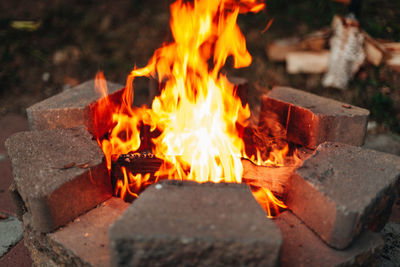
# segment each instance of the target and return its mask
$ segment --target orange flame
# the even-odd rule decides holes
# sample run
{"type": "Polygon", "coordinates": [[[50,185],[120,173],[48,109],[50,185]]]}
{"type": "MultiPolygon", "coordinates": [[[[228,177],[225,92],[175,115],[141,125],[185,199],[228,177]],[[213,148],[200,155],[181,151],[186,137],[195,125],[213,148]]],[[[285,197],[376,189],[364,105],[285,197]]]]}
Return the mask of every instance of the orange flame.
{"type": "MultiPolygon", "coordinates": [[[[193,180],[199,182],[228,182],[241,183],[243,170],[241,157],[248,157],[245,152],[244,142],[239,136],[238,125],[244,128],[251,113],[248,105],[242,106],[240,99],[234,95],[235,88],[220,71],[228,57],[233,57],[234,68],[247,67],[251,62],[251,57],[246,47],[245,39],[236,22],[239,13],[258,12],[266,6],[257,0],[195,0],[191,3],[179,0],[170,6],[171,17],[170,25],[174,41],[159,48],[145,67],[133,69],[128,76],[122,102],[117,108],[104,101],[104,105],[113,112],[112,119],[112,127],[106,138],[98,140],[105,154],[110,170],[112,156],[139,150],[147,145],[142,143],[141,125],[149,125],[151,132],[159,131],[159,135],[152,138],[150,146],[153,153],[165,162],[154,176],[172,179],[193,180]],[[151,107],[132,107],[134,93],[133,88],[133,80],[138,76],[156,77],[165,84],[161,94],[154,99],[151,107]]],[[[117,182],[116,192],[123,198],[128,194],[136,197],[143,185],[148,183],[149,175],[132,175],[123,168],[124,179],[117,182]]],[[[262,188],[254,192],[255,197],[271,216],[271,208],[286,207],[266,188],[262,188]]],[[[269,160],[263,162],[260,155],[251,159],[264,164],[282,164],[287,150],[272,155],[269,160]]],[[[104,93],[107,89],[105,83],[101,82],[102,76],[96,79],[96,86],[104,93]]]]}

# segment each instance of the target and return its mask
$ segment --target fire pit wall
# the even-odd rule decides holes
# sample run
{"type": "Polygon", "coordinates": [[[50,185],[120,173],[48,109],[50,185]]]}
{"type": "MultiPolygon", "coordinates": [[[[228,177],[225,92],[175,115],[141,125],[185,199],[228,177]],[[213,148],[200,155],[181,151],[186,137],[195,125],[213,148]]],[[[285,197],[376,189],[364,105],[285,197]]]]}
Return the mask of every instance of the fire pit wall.
{"type": "MultiPolygon", "coordinates": [[[[263,97],[259,126],[270,123],[269,118],[275,118],[286,128],[288,141],[316,150],[298,168],[291,171],[286,185],[282,187],[286,192],[288,209],[273,220],[265,218],[265,214],[256,202],[247,186],[230,184],[203,184],[167,181],[153,185],[144,191],[139,199],[130,205],[112,196],[109,177],[101,150],[92,136],[98,134],[92,123],[92,110],[100,98],[95,93],[93,80],[29,107],[27,111],[32,131],[15,134],[7,140],[6,145],[13,165],[14,183],[10,188],[24,226],[25,243],[30,250],[34,263],[39,266],[68,265],[86,266],[163,265],[212,265],[325,266],[372,264],[383,248],[383,241],[377,231],[385,224],[390,213],[400,175],[400,159],[394,156],[360,148],[364,140],[369,111],[291,88],[277,87],[263,97]]],[[[117,100],[122,91],[120,85],[108,83],[110,92],[117,100]]],[[[256,174],[263,176],[270,173],[264,168],[256,174]]]]}

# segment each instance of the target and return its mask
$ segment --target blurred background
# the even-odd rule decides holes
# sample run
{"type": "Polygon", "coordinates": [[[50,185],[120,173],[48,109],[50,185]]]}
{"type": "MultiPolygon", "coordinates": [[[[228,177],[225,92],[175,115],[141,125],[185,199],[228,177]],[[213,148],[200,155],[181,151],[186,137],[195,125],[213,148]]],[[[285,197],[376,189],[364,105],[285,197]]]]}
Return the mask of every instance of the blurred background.
{"type": "MultiPolygon", "coordinates": [[[[66,1],[62,0],[48,1],[0,1],[0,116],[11,112],[24,114],[26,107],[68,88],[93,78],[98,70],[103,70],[108,80],[124,84],[127,75],[134,65],[144,66],[158,47],[164,42],[172,41],[169,30],[169,0],[66,1]]],[[[253,58],[251,66],[244,69],[234,70],[228,66],[226,71],[232,75],[246,78],[250,84],[250,95],[256,98],[275,85],[286,85],[333,98],[369,109],[372,113],[371,119],[376,122],[377,131],[400,133],[400,86],[391,75],[400,75],[399,72],[388,75],[385,64],[378,66],[364,64],[350,82],[347,90],[341,90],[321,87],[322,74],[288,74],[284,62],[273,62],[269,60],[266,51],[267,46],[276,39],[296,36],[300,37],[319,29],[330,26],[334,14],[345,16],[349,11],[349,1],[345,0],[296,1],[282,0],[269,0],[265,10],[257,14],[240,15],[239,24],[246,37],[248,48],[253,58]],[[273,20],[268,30],[262,32],[272,18],[273,20]]],[[[375,1],[363,0],[357,11],[361,29],[373,37],[385,39],[394,42],[400,42],[400,1],[386,0],[375,1]]],[[[138,82],[136,95],[147,95],[147,84],[138,82]]]]}

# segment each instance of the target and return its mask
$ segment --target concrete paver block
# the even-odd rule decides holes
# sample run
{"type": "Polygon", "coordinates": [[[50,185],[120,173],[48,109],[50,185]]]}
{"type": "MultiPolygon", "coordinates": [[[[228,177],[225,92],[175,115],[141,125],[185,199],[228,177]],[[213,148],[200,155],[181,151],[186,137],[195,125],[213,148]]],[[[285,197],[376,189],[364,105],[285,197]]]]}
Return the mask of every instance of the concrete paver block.
{"type": "Polygon", "coordinates": [[[200,184],[188,181],[162,181],[147,188],[116,222],[110,227],[110,234],[112,265],[117,266],[148,266],[155,265],[159,266],[170,265],[212,266],[231,265],[250,265],[277,266],[282,239],[279,231],[272,221],[266,217],[265,213],[253,197],[251,192],[247,185],[243,184],[210,183],[200,184]]]}
{"type": "Polygon", "coordinates": [[[337,266],[373,266],[383,249],[384,243],[381,237],[378,233],[367,231],[360,236],[351,246],[344,250],[337,250],[328,246],[300,220],[288,210],[278,216],[275,221],[281,231],[284,238],[281,255],[281,267],[303,266],[312,267],[318,267],[322,266],[326,267],[337,266]]]}
{"type": "Polygon", "coordinates": [[[388,220],[396,194],[396,189],[399,183],[400,173],[400,157],[393,155],[343,144],[327,142],[319,146],[312,156],[305,160],[289,179],[286,204],[301,220],[318,234],[325,242],[334,247],[342,249],[350,245],[354,238],[360,234],[367,227],[373,230],[379,230],[388,220]]]}
{"type": "Polygon", "coordinates": [[[112,188],[103,154],[97,143],[84,128],[80,127],[71,129],[55,129],[42,131],[22,132],[13,135],[5,142],[12,162],[15,185],[18,192],[24,203],[27,210],[32,216],[32,225],[36,230],[44,232],[51,231],[67,223],[79,215],[101,203],[112,195],[112,188]]]}
{"type": "Polygon", "coordinates": [[[287,87],[274,87],[268,94],[263,96],[260,117],[260,125],[266,124],[272,117],[285,127],[287,140],[314,149],[321,143],[327,141],[344,143],[357,146],[362,145],[364,141],[369,114],[368,110],[353,106],[331,99],[326,98],[299,90],[287,87]]]}
{"type": "MultiPolygon", "coordinates": [[[[103,97],[95,91],[94,80],[90,80],[70,89],[64,91],[58,94],[46,99],[27,108],[27,112],[29,123],[31,130],[41,130],[57,128],[74,128],[82,125],[86,127],[90,133],[99,136],[106,132],[100,132],[105,129],[97,129],[94,124],[94,112],[99,101],[103,97]]],[[[123,86],[115,83],[107,82],[109,96],[111,101],[119,101],[123,91],[123,86]]],[[[111,117],[108,119],[104,118],[104,121],[111,121],[111,117]]],[[[99,128],[104,128],[103,125],[99,128]]]]}
{"type": "Polygon", "coordinates": [[[105,267],[110,266],[110,256],[108,232],[109,227],[125,210],[130,205],[121,199],[113,197],[63,227],[52,233],[45,234],[41,234],[32,229],[30,223],[30,218],[25,218],[26,223],[25,232],[27,245],[31,253],[35,266],[86,266],[105,267]]]}

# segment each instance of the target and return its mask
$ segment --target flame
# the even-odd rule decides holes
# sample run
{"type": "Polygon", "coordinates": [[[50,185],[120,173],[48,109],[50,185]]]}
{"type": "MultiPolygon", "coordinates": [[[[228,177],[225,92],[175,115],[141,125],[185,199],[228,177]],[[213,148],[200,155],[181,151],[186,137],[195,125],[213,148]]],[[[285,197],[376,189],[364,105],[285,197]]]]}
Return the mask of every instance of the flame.
{"type": "MultiPolygon", "coordinates": [[[[128,76],[121,103],[115,106],[104,100],[98,109],[100,114],[106,109],[112,112],[112,126],[105,138],[97,138],[107,159],[107,165],[110,171],[112,157],[149,148],[155,156],[165,162],[155,174],[157,178],[164,177],[171,179],[191,180],[199,182],[228,182],[241,183],[243,170],[241,157],[250,158],[246,155],[244,143],[237,128],[246,126],[251,113],[248,105],[243,106],[240,100],[234,93],[236,89],[221,71],[228,57],[232,57],[234,68],[248,67],[252,59],[246,47],[246,41],[236,22],[239,13],[258,12],[266,6],[257,0],[195,0],[191,2],[179,0],[170,5],[171,17],[170,26],[174,42],[164,45],[156,51],[145,67],[133,69],[128,76]],[[132,107],[134,92],[132,83],[139,76],[154,77],[163,82],[163,90],[153,101],[151,107],[132,107]],[[143,125],[148,126],[154,137],[144,141],[143,125]]],[[[149,181],[150,175],[132,174],[122,167],[124,178],[116,183],[116,193],[123,198],[128,194],[137,198],[138,193],[149,181]]],[[[271,208],[285,207],[266,187],[254,191],[254,195],[271,216],[271,208]]],[[[260,153],[252,156],[252,160],[261,164],[282,164],[288,148],[271,154],[269,160],[263,161],[260,153]]],[[[99,75],[96,80],[96,86],[105,96],[107,90],[103,75],[99,75]]]]}

